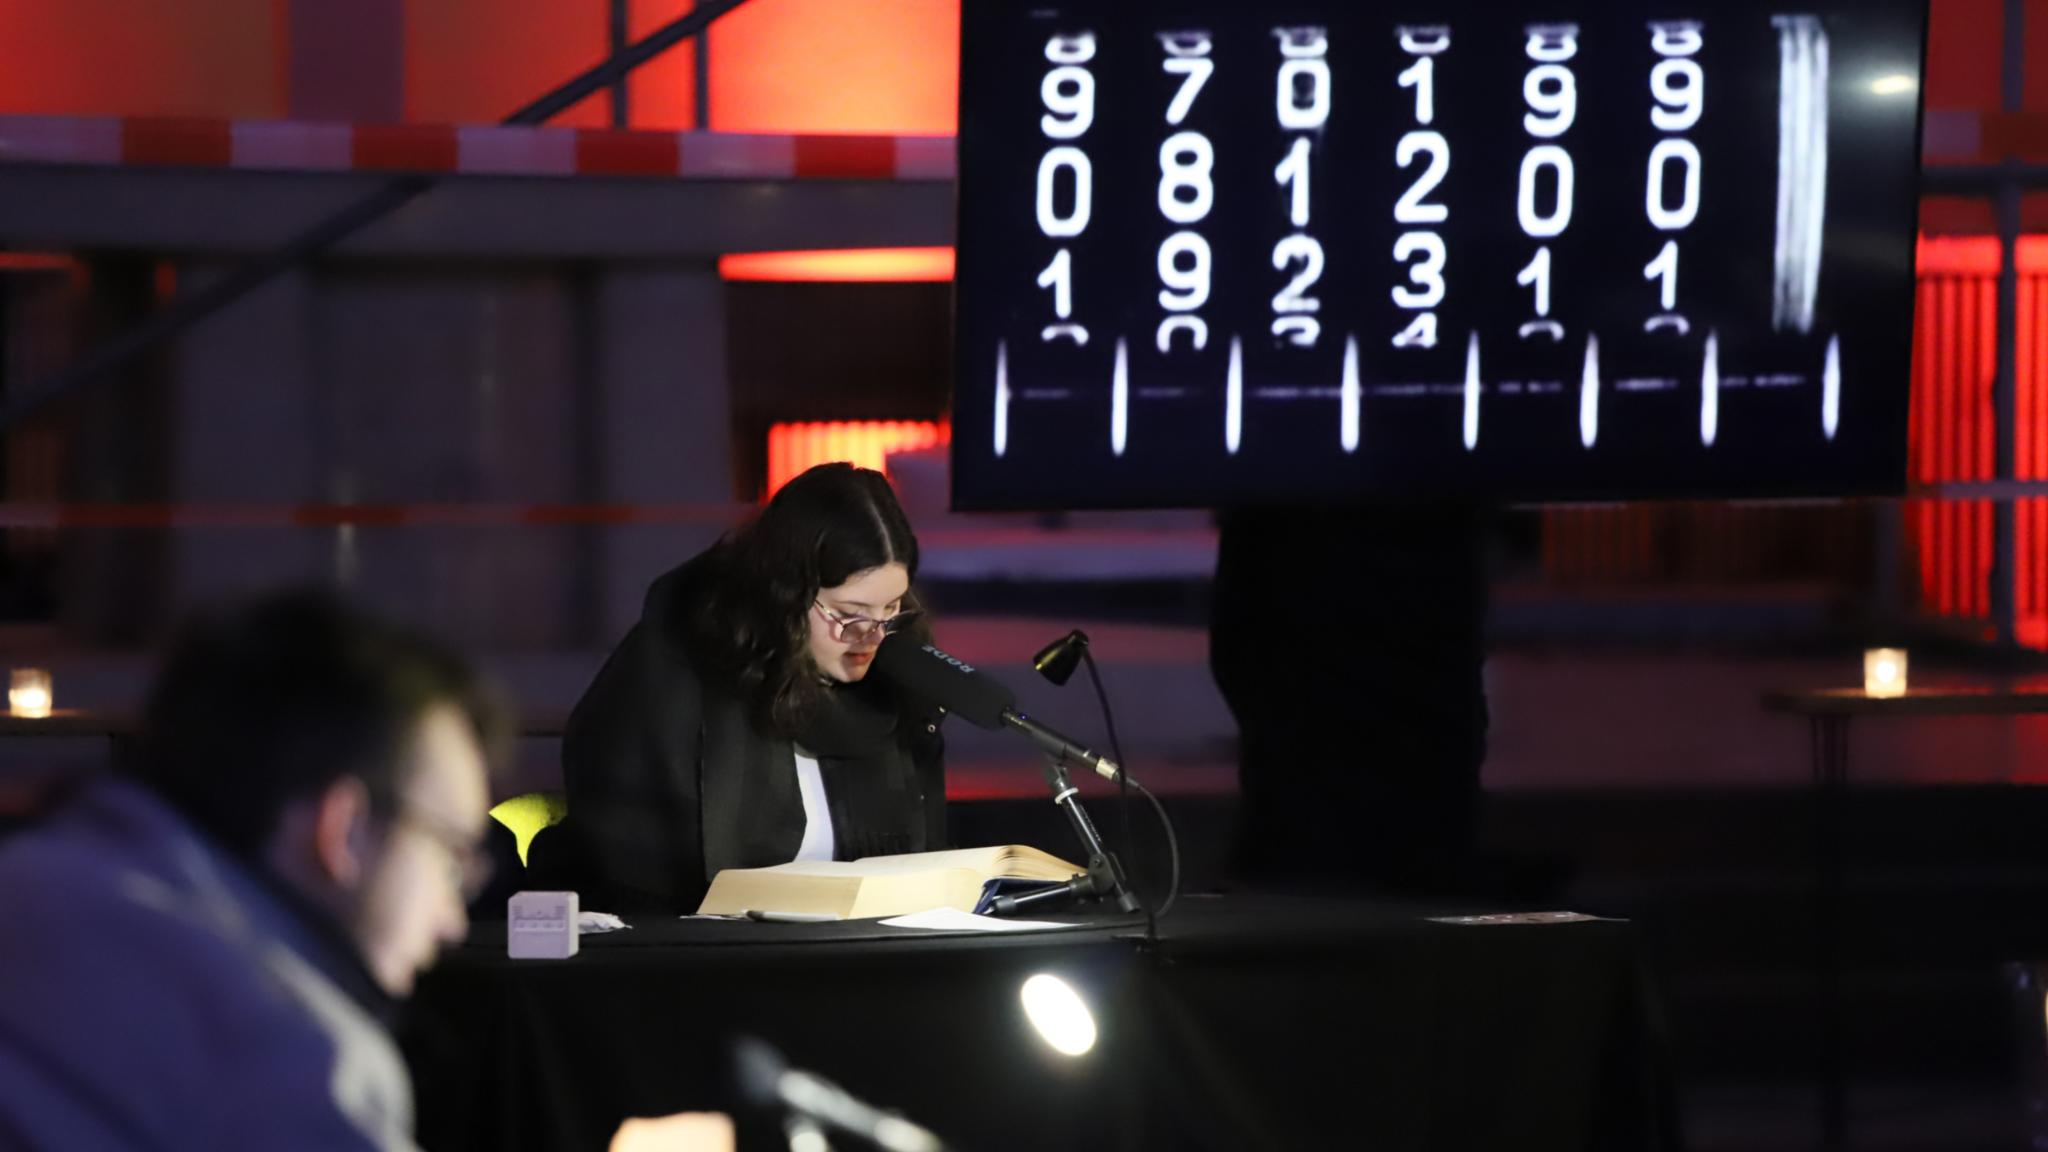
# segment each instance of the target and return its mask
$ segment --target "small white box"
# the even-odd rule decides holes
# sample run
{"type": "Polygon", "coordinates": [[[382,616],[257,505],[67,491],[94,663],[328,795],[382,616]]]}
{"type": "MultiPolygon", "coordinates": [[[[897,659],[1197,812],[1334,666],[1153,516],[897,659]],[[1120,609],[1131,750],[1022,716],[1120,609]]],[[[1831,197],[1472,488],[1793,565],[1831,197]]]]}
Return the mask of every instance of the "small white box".
{"type": "Polygon", "coordinates": [[[515,959],[568,959],[578,953],[579,896],[573,892],[519,892],[510,897],[508,904],[507,940],[508,956],[515,959]]]}

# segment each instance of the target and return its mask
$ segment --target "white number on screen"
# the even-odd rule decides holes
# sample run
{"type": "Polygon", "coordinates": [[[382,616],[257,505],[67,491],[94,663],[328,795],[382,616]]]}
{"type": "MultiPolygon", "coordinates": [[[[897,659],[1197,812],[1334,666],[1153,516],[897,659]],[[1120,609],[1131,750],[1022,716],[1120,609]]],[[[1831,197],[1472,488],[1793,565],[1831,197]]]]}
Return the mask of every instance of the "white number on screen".
{"type": "Polygon", "coordinates": [[[1208,328],[1205,321],[1198,317],[1183,315],[1174,315],[1162,320],[1156,331],[1156,347],[1161,354],[1168,354],[1172,349],[1172,338],[1176,332],[1185,331],[1189,333],[1194,350],[1199,351],[1205,349],[1208,341],[1208,328]]]}
{"type": "Polygon", "coordinates": [[[1451,43],[1451,32],[1447,26],[1431,26],[1405,27],[1398,29],[1401,49],[1413,55],[1434,55],[1447,50],[1451,43]]]}
{"type": "Polygon", "coordinates": [[[1092,199],[1092,166],[1086,153],[1073,146],[1058,146],[1047,151],[1038,169],[1036,212],[1043,235],[1058,238],[1078,236],[1085,230],[1090,220],[1092,199]],[[1072,193],[1068,210],[1062,214],[1057,205],[1058,176],[1063,170],[1071,173],[1072,193]]]}
{"type": "Polygon", "coordinates": [[[1398,237],[1394,247],[1394,259],[1403,264],[1419,256],[1420,261],[1408,267],[1408,279],[1421,290],[1397,285],[1392,292],[1394,302],[1400,307],[1408,309],[1434,308],[1445,297],[1446,286],[1442,274],[1447,257],[1446,247],[1441,237],[1434,232],[1410,232],[1398,237]]]}
{"type": "Polygon", "coordinates": [[[1703,43],[1699,25],[1692,21],[1652,24],[1652,47],[1659,55],[1670,57],[1687,57],[1697,54],[1703,43]]]}
{"type": "Polygon", "coordinates": [[[1302,295],[1319,280],[1324,268],[1324,254],[1321,244],[1313,238],[1305,235],[1293,235],[1283,239],[1276,245],[1272,255],[1272,266],[1277,271],[1286,272],[1294,263],[1302,265],[1301,270],[1293,274],[1291,281],[1272,300],[1272,309],[1278,313],[1313,312],[1319,309],[1319,300],[1302,295]]]}
{"type": "Polygon", "coordinates": [[[1095,57],[1096,43],[1093,33],[1057,34],[1049,39],[1045,51],[1046,59],[1057,64],[1078,64],[1090,62],[1095,57]]]}
{"type": "Polygon", "coordinates": [[[1072,285],[1071,258],[1069,249],[1062,247],[1038,277],[1037,284],[1042,288],[1052,288],[1054,295],[1055,315],[1061,319],[1070,318],[1072,309],[1072,285]]]}
{"type": "Polygon", "coordinates": [[[1552,139],[1566,131],[1574,123],[1576,112],[1575,76],[1569,69],[1557,64],[1545,64],[1533,69],[1526,75],[1523,88],[1526,102],[1532,110],[1523,117],[1524,129],[1531,135],[1544,139],[1552,139]]]}
{"type": "Polygon", "coordinates": [[[1671,231],[1688,227],[1697,216],[1700,192],[1700,153],[1692,142],[1682,138],[1667,138],[1659,141],[1652,149],[1649,160],[1646,193],[1646,209],[1651,222],[1658,230],[1671,231]],[[1679,203],[1674,207],[1667,203],[1667,165],[1675,161],[1681,165],[1679,203]]]}
{"type": "Polygon", "coordinates": [[[1287,59],[1278,69],[1276,85],[1276,111],[1281,128],[1292,130],[1313,130],[1321,128],[1327,121],[1330,109],[1330,72],[1327,62],[1321,59],[1287,59]]]}
{"type": "Polygon", "coordinates": [[[1530,149],[1521,163],[1518,199],[1518,216],[1521,226],[1527,235],[1540,238],[1555,237],[1563,232],[1571,220],[1574,196],[1574,166],[1569,153],[1556,145],[1541,145],[1530,149]],[[1541,172],[1547,168],[1551,170],[1554,182],[1553,199],[1548,212],[1539,212],[1537,208],[1538,183],[1541,172]]]}
{"type": "Polygon", "coordinates": [[[1201,43],[1201,55],[1169,57],[1162,63],[1165,71],[1182,77],[1181,83],[1166,111],[1166,122],[1170,125],[1180,125],[1190,112],[1198,95],[1214,71],[1214,62],[1207,58],[1208,42],[1205,38],[1201,43]]]}
{"type": "Polygon", "coordinates": [[[1062,140],[1074,139],[1085,133],[1092,124],[1094,113],[1094,79],[1090,72],[1078,66],[1067,65],[1056,68],[1046,74],[1041,85],[1042,100],[1048,111],[1041,119],[1041,129],[1046,136],[1062,140]]]}
{"type": "Polygon", "coordinates": [[[1425,55],[1420,57],[1397,77],[1399,87],[1415,89],[1415,118],[1418,123],[1426,126],[1432,123],[1434,114],[1433,85],[1433,57],[1425,55]]]}
{"type": "Polygon", "coordinates": [[[1692,59],[1665,59],[1654,66],[1651,75],[1651,88],[1657,104],[1650,113],[1655,128],[1667,132],[1680,132],[1688,130],[1698,122],[1702,113],[1704,77],[1699,64],[1692,59]]]}
{"type": "Polygon", "coordinates": [[[1310,143],[1306,137],[1295,139],[1287,155],[1274,172],[1275,182],[1289,190],[1289,220],[1295,228],[1306,228],[1310,221],[1310,143]]]}
{"type": "Polygon", "coordinates": [[[1158,275],[1165,288],[1157,295],[1161,306],[1169,311],[1186,312],[1200,308],[1210,296],[1211,251],[1208,243],[1200,234],[1182,230],[1169,237],[1160,247],[1157,260],[1158,275]]]}
{"type": "Polygon", "coordinates": [[[1549,247],[1545,246],[1539,248],[1529,264],[1524,267],[1517,276],[1517,284],[1524,286],[1533,286],[1535,311],[1538,317],[1548,317],[1550,309],[1550,276],[1551,260],[1549,247]]]}
{"type": "Polygon", "coordinates": [[[1159,150],[1162,177],[1158,193],[1158,205],[1162,214],[1171,222],[1184,225],[1199,222],[1208,215],[1213,205],[1213,184],[1211,177],[1215,156],[1210,141],[1200,133],[1184,131],[1168,137],[1159,150]]]}
{"type": "Polygon", "coordinates": [[[1394,214],[1396,222],[1407,224],[1444,222],[1448,216],[1447,206],[1426,203],[1425,199],[1445,177],[1450,163],[1450,148],[1442,134],[1432,131],[1413,131],[1404,135],[1397,145],[1396,163],[1403,169],[1409,168],[1420,153],[1428,155],[1428,165],[1396,203],[1394,214]]]}
{"type": "Polygon", "coordinates": [[[1271,328],[1272,335],[1277,339],[1284,339],[1293,347],[1312,347],[1320,336],[1320,322],[1311,316],[1289,315],[1274,319],[1271,328]]]}
{"type": "Polygon", "coordinates": [[[1571,59],[1576,53],[1576,25],[1538,25],[1529,27],[1526,54],[1530,59],[1544,63],[1561,63],[1571,59]]]}
{"type": "Polygon", "coordinates": [[[1395,336],[1392,342],[1394,346],[1405,348],[1409,347],[1432,348],[1437,345],[1437,316],[1431,311],[1418,316],[1400,333],[1395,336]]]}
{"type": "Polygon", "coordinates": [[[1668,312],[1676,308],[1679,247],[1676,241],[1667,241],[1656,258],[1644,267],[1644,280],[1661,279],[1660,292],[1661,307],[1668,312]]]}
{"type": "Polygon", "coordinates": [[[1273,32],[1278,39],[1281,56],[1288,59],[1304,59],[1326,57],[1328,46],[1328,40],[1324,30],[1320,27],[1277,28],[1273,32]]]}

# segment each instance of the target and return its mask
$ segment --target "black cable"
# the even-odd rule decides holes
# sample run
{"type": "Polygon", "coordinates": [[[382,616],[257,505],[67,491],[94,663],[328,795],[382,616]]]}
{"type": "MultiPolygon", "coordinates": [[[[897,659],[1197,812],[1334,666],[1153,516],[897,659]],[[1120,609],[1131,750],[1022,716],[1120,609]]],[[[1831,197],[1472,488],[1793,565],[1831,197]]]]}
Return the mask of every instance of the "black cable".
{"type": "MultiPolygon", "coordinates": [[[[1127,850],[1135,852],[1135,839],[1130,814],[1128,781],[1130,776],[1123,769],[1125,760],[1116,731],[1110,706],[1096,665],[1088,645],[1084,641],[1079,648],[1102,712],[1112,755],[1119,768],[1118,777],[1120,821],[1127,850]]],[[[1146,901],[1149,927],[1151,913],[1150,902],[1146,901]]]]}
{"type": "Polygon", "coordinates": [[[1163,916],[1168,913],[1176,900],[1181,881],[1181,858],[1174,827],[1161,801],[1140,783],[1132,779],[1131,786],[1139,791],[1151,804],[1157,813],[1166,836],[1170,856],[1171,879],[1166,898],[1159,908],[1156,915],[1163,916]]]}
{"type": "Polygon", "coordinates": [[[1148,939],[1156,937],[1155,919],[1169,911],[1176,900],[1181,879],[1181,862],[1175,831],[1162,803],[1148,790],[1131,778],[1128,762],[1121,747],[1109,700],[1091,651],[1084,645],[1080,650],[1101,709],[1112,754],[1118,766],[1121,811],[1125,843],[1134,847],[1135,841],[1129,814],[1129,790],[1134,787],[1151,803],[1159,817],[1167,837],[1171,864],[1170,881],[1166,898],[1155,912],[1150,901],[1145,901],[1148,939]]]}

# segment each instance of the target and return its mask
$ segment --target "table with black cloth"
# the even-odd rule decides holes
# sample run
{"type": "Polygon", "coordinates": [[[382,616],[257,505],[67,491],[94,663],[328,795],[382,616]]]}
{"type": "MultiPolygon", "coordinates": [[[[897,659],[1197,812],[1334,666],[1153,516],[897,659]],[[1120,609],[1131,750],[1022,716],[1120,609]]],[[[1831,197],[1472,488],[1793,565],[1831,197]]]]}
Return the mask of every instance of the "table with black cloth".
{"type": "MultiPolygon", "coordinates": [[[[419,1100],[420,1143],[429,1151],[603,1148],[623,1117],[733,1107],[729,1038],[752,1033],[871,1102],[904,1111],[960,1149],[1145,1148],[1593,1149],[1647,1152],[1675,1145],[1675,1123],[1656,1007],[1633,927],[1618,921],[1464,926],[1425,918],[1465,910],[1304,897],[1236,895],[1184,899],[1147,942],[1141,920],[1067,916],[1074,928],[1034,934],[930,934],[860,922],[798,924],[643,918],[627,931],[583,938],[581,955],[566,961],[507,960],[503,924],[484,924],[422,980],[404,1031],[419,1100]],[[1101,1040],[1082,1058],[1059,1056],[1036,1035],[1020,1007],[1021,982],[1038,971],[1062,975],[1092,1005],[1101,1040]]],[[[777,1146],[766,1125],[742,1128],[742,1148],[777,1146]]]]}

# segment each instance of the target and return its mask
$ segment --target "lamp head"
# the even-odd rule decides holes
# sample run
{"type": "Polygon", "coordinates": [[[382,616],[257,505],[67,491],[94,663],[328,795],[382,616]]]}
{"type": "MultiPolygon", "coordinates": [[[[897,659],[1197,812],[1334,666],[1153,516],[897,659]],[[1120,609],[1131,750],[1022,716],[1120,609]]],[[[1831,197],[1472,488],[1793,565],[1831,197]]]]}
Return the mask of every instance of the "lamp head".
{"type": "Polygon", "coordinates": [[[1089,641],[1085,633],[1077,629],[1043,647],[1033,658],[1033,665],[1038,673],[1057,686],[1065,686],[1086,652],[1089,641]]]}

